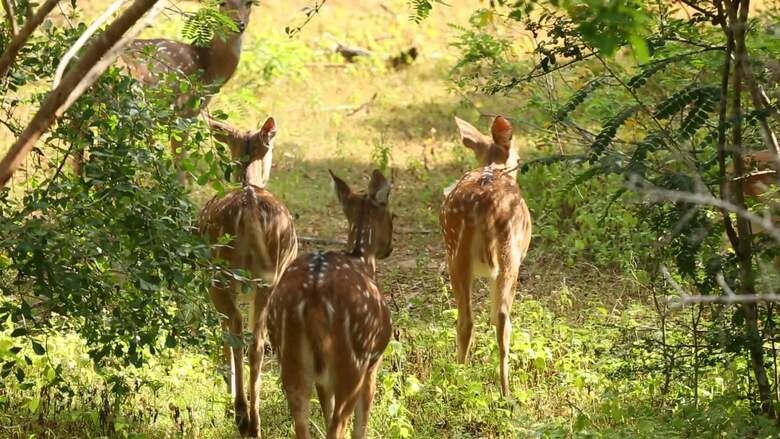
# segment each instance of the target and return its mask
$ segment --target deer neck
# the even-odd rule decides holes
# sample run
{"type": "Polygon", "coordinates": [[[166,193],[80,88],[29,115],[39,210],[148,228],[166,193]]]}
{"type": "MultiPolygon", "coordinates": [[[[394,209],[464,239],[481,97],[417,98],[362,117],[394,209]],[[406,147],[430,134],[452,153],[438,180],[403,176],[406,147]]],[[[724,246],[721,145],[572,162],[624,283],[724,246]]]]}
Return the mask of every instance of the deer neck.
{"type": "MultiPolygon", "coordinates": [[[[265,156],[258,158],[251,158],[244,171],[244,183],[248,185],[253,185],[264,189],[270,173],[272,151],[269,149],[265,156]]],[[[250,139],[244,140],[245,149],[244,154],[249,155],[250,139]]]]}
{"type": "Polygon", "coordinates": [[[204,84],[208,85],[217,84],[221,85],[228,81],[234,73],[239,62],[242,45],[243,33],[231,33],[223,37],[215,36],[207,47],[201,48],[201,56],[204,84]]]}
{"type": "Polygon", "coordinates": [[[487,167],[494,168],[502,168],[509,171],[504,173],[516,179],[517,174],[517,170],[519,163],[519,157],[513,145],[511,145],[508,152],[508,156],[505,163],[497,163],[495,155],[497,151],[493,150],[487,160],[487,167]]]}
{"type": "Polygon", "coordinates": [[[375,279],[376,269],[376,258],[374,252],[373,231],[369,222],[368,214],[369,207],[368,205],[369,201],[364,198],[361,201],[361,210],[357,222],[351,225],[348,237],[348,243],[351,243],[349,254],[352,256],[360,259],[368,266],[371,277],[375,279]]]}

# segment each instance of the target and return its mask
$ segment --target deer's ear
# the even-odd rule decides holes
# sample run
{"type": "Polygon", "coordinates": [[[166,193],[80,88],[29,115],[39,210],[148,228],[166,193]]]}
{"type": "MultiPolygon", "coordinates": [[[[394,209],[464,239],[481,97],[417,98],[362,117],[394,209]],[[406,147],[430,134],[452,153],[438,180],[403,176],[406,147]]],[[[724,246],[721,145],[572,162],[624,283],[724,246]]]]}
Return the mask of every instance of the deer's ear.
{"type": "Polygon", "coordinates": [[[511,146],[511,142],[513,134],[513,128],[510,122],[504,117],[500,115],[495,118],[491,127],[491,133],[495,144],[500,146],[504,149],[508,150],[511,146]]]}
{"type": "Polygon", "coordinates": [[[346,207],[348,201],[352,193],[347,183],[338,177],[330,170],[328,170],[331,176],[336,193],[340,203],[342,207],[346,207]]]}
{"type": "Polygon", "coordinates": [[[269,140],[273,139],[277,132],[277,125],[273,117],[269,117],[265,122],[261,128],[259,132],[269,140]]]}
{"type": "Polygon", "coordinates": [[[457,125],[462,143],[467,147],[473,150],[477,157],[481,162],[481,158],[484,157],[492,143],[488,137],[484,135],[476,128],[467,122],[457,117],[454,118],[457,125]]]}
{"type": "Polygon", "coordinates": [[[379,170],[374,170],[370,180],[368,192],[371,199],[381,206],[387,206],[391,188],[391,184],[379,170]]]}

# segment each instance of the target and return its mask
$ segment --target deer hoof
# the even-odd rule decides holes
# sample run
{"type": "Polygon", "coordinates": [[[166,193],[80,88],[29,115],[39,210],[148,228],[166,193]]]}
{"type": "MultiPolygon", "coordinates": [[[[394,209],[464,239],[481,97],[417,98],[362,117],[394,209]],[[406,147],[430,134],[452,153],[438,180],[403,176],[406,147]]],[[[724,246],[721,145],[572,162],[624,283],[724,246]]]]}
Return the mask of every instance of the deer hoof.
{"type": "Polygon", "coordinates": [[[235,422],[237,426],[242,437],[256,437],[256,427],[255,430],[255,434],[252,436],[251,431],[248,413],[244,410],[245,411],[240,411],[235,414],[235,422]]]}

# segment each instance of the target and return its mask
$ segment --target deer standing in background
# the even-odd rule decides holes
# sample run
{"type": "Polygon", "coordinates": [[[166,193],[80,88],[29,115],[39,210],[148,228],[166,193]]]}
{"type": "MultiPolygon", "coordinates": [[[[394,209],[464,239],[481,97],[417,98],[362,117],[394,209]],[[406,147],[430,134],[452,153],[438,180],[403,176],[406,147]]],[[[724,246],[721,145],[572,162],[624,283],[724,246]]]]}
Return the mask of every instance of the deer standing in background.
{"type": "Polygon", "coordinates": [[[510,315],[520,266],[527,253],[531,235],[531,215],[521,194],[516,179],[518,159],[513,145],[511,124],[503,117],[497,116],[491,126],[491,137],[483,135],[479,130],[459,118],[455,118],[463,144],[474,152],[481,167],[466,173],[444,199],[439,218],[446,249],[450,279],[458,310],[457,335],[458,362],[466,363],[473,336],[473,318],[471,296],[474,277],[486,278],[490,292],[491,312],[491,323],[496,326],[500,361],[501,392],[504,397],[509,395],[508,362],[511,330],[510,315]]]}
{"type": "Polygon", "coordinates": [[[227,283],[215,282],[208,292],[216,309],[222,315],[221,326],[227,337],[223,346],[224,355],[230,371],[229,390],[234,398],[235,420],[242,436],[256,437],[259,433],[259,390],[260,368],[263,358],[264,322],[260,319],[271,291],[281,275],[297,254],[297,238],[291,215],[282,203],[264,188],[270,171],[276,126],[274,118],[268,118],[260,130],[252,133],[242,133],[221,122],[211,121],[217,139],[227,143],[235,155],[248,157],[242,187],[222,197],[216,196],[202,208],[198,222],[199,230],[210,243],[216,243],[221,235],[231,235],[230,243],[214,248],[215,258],[228,262],[230,269],[242,269],[250,273],[249,292],[244,292],[247,283],[232,279],[227,283]],[[250,405],[248,411],[243,376],[243,325],[239,304],[248,304],[250,308],[248,321],[252,334],[249,352],[250,364],[250,405]]]}
{"type": "MultiPolygon", "coordinates": [[[[752,171],[741,177],[738,176],[728,183],[726,190],[731,191],[735,190],[736,186],[736,180],[741,178],[743,186],[743,191],[746,198],[760,199],[767,198],[767,207],[769,211],[777,213],[780,203],[780,192],[776,191],[772,194],[769,194],[772,185],[778,185],[778,169],[780,169],[780,165],[774,152],[770,150],[763,150],[750,153],[743,155],[745,168],[752,171]]],[[[759,223],[751,222],[751,233],[754,235],[758,234],[765,230],[763,226],[759,223]]],[[[772,218],[773,225],[777,226],[780,220],[775,214],[772,218]]],[[[728,170],[732,174],[734,173],[733,166],[728,170]]]]}
{"type": "Polygon", "coordinates": [[[267,309],[269,338],[279,360],[283,387],[294,422],[296,439],[309,438],[309,403],[312,387],[316,387],[326,425],[328,439],[342,439],[350,415],[355,411],[352,438],[359,439],[366,437],[369,411],[373,402],[376,377],[383,353],[391,337],[391,322],[389,310],[375,280],[376,260],[388,257],[392,249],[392,216],[387,205],[391,185],[379,171],[374,170],[367,194],[354,194],[346,183],[331,173],[338,197],[349,223],[348,252],[319,252],[298,257],[286,270],[273,292],[267,309]]]}
{"type": "MultiPolygon", "coordinates": [[[[248,22],[253,0],[223,0],[219,5],[220,12],[232,19],[239,31],[221,35],[216,32],[208,46],[202,47],[169,39],[139,39],[130,43],[125,53],[121,55],[118,64],[127,68],[129,74],[149,88],[159,85],[161,81],[167,80],[169,74],[173,74],[177,79],[174,84],[167,84],[174,90],[190,90],[178,94],[174,103],[177,115],[181,117],[189,118],[197,116],[208,104],[213,95],[198,96],[195,91],[205,86],[207,92],[218,93],[221,88],[233,75],[239,62],[244,31],[248,22]],[[183,81],[190,81],[194,77],[198,79],[197,87],[189,85],[183,88],[178,84],[183,81]],[[199,106],[191,106],[191,99],[202,98],[199,106]]],[[[82,174],[84,158],[82,152],[77,152],[74,158],[74,173],[82,174]]],[[[171,139],[172,154],[180,160],[184,152],[180,150],[182,142],[171,139]]]]}

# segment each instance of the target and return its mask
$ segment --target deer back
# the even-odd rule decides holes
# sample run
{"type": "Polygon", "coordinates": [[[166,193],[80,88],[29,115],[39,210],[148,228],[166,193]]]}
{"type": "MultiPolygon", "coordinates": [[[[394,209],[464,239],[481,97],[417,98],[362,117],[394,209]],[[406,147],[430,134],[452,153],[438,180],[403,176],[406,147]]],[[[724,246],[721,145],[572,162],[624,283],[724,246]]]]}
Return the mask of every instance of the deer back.
{"type": "Polygon", "coordinates": [[[309,254],[297,259],[283,274],[270,300],[268,322],[269,336],[283,362],[284,349],[289,349],[284,340],[285,334],[294,333],[305,334],[310,352],[309,372],[321,375],[326,367],[336,371],[340,368],[364,368],[378,360],[389,342],[391,331],[390,312],[368,267],[357,258],[342,253],[329,252],[309,254]]]}
{"type": "Polygon", "coordinates": [[[248,269],[253,275],[269,279],[278,277],[284,269],[294,258],[297,253],[297,239],[292,217],[284,205],[266,189],[250,185],[246,185],[222,197],[214,197],[202,208],[198,223],[199,229],[210,243],[216,243],[220,237],[227,234],[233,237],[227,245],[216,247],[215,252],[217,257],[229,262],[232,267],[248,269]]]}

